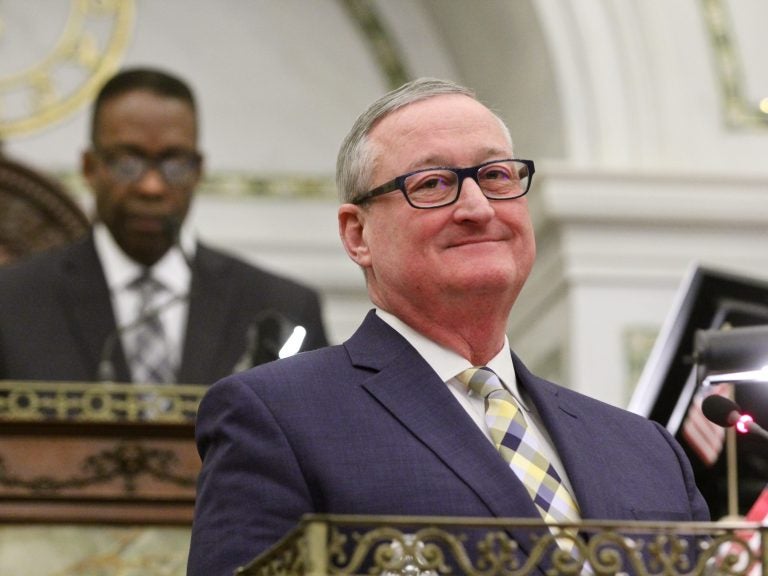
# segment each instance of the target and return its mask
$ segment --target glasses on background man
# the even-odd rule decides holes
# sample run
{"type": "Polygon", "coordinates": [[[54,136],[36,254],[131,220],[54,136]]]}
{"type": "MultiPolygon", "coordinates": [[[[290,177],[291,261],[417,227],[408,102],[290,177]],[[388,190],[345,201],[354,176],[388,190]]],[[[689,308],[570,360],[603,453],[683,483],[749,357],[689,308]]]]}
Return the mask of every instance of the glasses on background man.
{"type": "Polygon", "coordinates": [[[95,152],[105,165],[114,179],[121,184],[133,184],[141,180],[149,170],[157,170],[167,184],[172,187],[186,187],[194,183],[199,174],[202,158],[199,153],[191,151],[181,151],[168,153],[158,157],[150,157],[135,151],[122,149],[112,150],[95,148],[95,152]]]}

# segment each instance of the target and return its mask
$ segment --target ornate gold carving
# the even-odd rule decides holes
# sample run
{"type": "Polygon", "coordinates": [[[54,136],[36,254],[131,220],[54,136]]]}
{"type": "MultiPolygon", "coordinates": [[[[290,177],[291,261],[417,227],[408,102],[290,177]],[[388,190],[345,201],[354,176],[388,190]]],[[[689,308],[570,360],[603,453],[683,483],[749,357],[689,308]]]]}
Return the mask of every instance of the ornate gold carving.
{"type": "Polygon", "coordinates": [[[102,84],[116,69],[130,37],[134,18],[134,0],[72,0],[66,24],[52,51],[31,67],[0,79],[0,138],[37,131],[65,117],[90,100],[102,84]],[[108,30],[105,38],[104,29],[108,30]]]}
{"type": "Polygon", "coordinates": [[[723,99],[725,119],[731,127],[757,127],[768,128],[768,111],[761,109],[761,102],[755,103],[749,102],[744,93],[743,80],[743,72],[740,59],[733,38],[733,32],[728,13],[724,0],[701,0],[705,20],[713,49],[715,59],[716,71],[719,77],[723,99]]]}
{"type": "Polygon", "coordinates": [[[369,0],[340,0],[342,5],[361,31],[378,65],[385,77],[390,88],[396,88],[409,80],[409,75],[402,59],[397,45],[379,16],[373,2],[369,0]]]}
{"type": "Polygon", "coordinates": [[[57,420],[73,422],[106,422],[151,421],[161,423],[186,423],[194,421],[199,403],[207,388],[199,385],[154,385],[103,383],[46,382],[26,381],[0,381],[0,420],[13,421],[34,421],[57,420]]]}
{"type": "Polygon", "coordinates": [[[183,487],[194,487],[196,478],[177,475],[172,471],[178,460],[173,451],[147,448],[136,442],[120,442],[113,449],[101,451],[86,458],[81,466],[82,474],[68,478],[58,478],[48,475],[29,478],[21,478],[10,473],[3,459],[0,457],[0,486],[13,489],[22,489],[35,494],[52,493],[70,489],[82,489],[119,480],[123,482],[124,493],[133,494],[136,490],[136,482],[138,477],[145,475],[160,481],[183,487]]]}
{"type": "Polygon", "coordinates": [[[384,576],[434,576],[441,574],[525,576],[530,574],[579,575],[583,573],[602,575],[630,573],[640,576],[688,576],[708,574],[747,576],[751,570],[768,567],[768,553],[764,544],[768,527],[753,523],[597,522],[549,526],[534,520],[510,519],[307,516],[295,532],[272,549],[235,573],[241,576],[252,576],[322,574],[331,575],[374,574],[384,576]],[[523,546],[510,536],[510,530],[530,535],[530,543],[523,546]]]}

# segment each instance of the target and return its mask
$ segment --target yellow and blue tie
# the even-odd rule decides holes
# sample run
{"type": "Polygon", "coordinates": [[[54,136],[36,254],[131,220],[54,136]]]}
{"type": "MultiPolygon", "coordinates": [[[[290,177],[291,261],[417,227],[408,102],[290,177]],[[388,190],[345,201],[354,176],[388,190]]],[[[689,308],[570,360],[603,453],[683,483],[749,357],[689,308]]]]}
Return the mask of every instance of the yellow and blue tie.
{"type": "Polygon", "coordinates": [[[529,431],[523,414],[513,396],[505,389],[497,375],[488,367],[475,367],[462,372],[458,377],[461,382],[485,400],[486,423],[491,437],[497,449],[526,488],[544,520],[549,523],[561,523],[578,522],[580,518],[579,509],[574,499],[563,484],[556,470],[541,451],[536,437],[529,431]]]}

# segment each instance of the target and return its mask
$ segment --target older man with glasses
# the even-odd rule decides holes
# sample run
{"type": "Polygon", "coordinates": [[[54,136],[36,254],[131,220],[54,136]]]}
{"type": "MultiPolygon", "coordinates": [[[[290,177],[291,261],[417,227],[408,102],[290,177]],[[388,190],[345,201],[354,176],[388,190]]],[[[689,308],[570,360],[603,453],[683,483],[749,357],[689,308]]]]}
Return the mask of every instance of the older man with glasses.
{"type": "Polygon", "coordinates": [[[83,241],[0,270],[0,379],[75,381],[111,380],[124,382],[209,384],[234,371],[277,356],[279,345],[296,325],[307,331],[301,349],[306,350],[327,345],[318,293],[306,286],[255,267],[197,241],[184,224],[196,189],[203,175],[203,156],[198,148],[198,112],[191,88],[182,80],[161,70],[140,68],[121,71],[104,85],[94,103],[90,146],[82,155],[82,172],[95,197],[96,215],[93,231],[83,241]]]}
{"type": "MultiPolygon", "coordinates": [[[[374,308],[346,343],[256,367],[221,381],[208,390],[198,414],[197,439],[203,465],[199,483],[188,570],[190,576],[226,575],[279,541],[306,514],[463,516],[542,519],[550,524],[592,519],[659,520],[706,520],[708,513],[681,448],[661,426],[534,376],[510,349],[506,332],[508,315],[534,264],[534,233],[526,202],[534,173],[534,162],[516,158],[507,126],[467,89],[450,82],[428,78],[414,81],[380,98],[360,116],[340,148],[337,166],[339,232],[347,254],[362,270],[374,308]]],[[[332,538],[331,549],[341,560],[343,542],[332,538]]]]}

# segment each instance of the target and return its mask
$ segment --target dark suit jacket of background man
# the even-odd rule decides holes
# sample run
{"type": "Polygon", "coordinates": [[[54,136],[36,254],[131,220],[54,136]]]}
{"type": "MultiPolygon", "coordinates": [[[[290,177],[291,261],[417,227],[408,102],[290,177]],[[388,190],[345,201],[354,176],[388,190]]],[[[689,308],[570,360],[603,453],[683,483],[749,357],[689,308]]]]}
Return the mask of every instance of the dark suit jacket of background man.
{"type": "MultiPolygon", "coordinates": [[[[204,463],[198,486],[198,500],[188,568],[188,576],[215,576],[228,574],[275,543],[307,513],[424,515],[540,518],[525,488],[437,375],[406,340],[372,313],[346,343],[264,365],[220,381],[208,390],[198,413],[197,442],[204,463]]],[[[564,464],[584,519],[665,520],[677,521],[708,520],[706,503],[696,489],[688,460],[666,431],[658,424],[536,377],[513,355],[518,384],[535,404],[564,464]]]]}
{"type": "MultiPolygon", "coordinates": [[[[98,381],[98,366],[108,338],[115,334],[116,326],[108,288],[92,236],[73,244],[0,268],[0,379],[98,381]]],[[[318,296],[314,291],[297,283],[256,268],[214,249],[199,244],[192,265],[191,296],[178,383],[210,384],[231,372],[246,348],[246,332],[259,314],[265,311],[277,311],[308,330],[302,350],[327,345],[318,296]]],[[[121,347],[118,341],[112,357],[117,381],[130,381],[129,370],[121,347]]]]}

